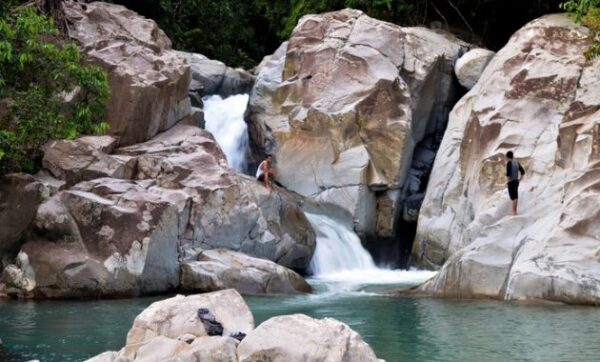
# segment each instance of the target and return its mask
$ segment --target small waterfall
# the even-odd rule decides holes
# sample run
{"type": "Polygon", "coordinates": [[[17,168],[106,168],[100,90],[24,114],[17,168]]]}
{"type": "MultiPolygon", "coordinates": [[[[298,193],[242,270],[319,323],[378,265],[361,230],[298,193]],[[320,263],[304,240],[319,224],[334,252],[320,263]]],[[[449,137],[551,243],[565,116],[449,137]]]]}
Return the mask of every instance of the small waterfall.
{"type": "Polygon", "coordinates": [[[315,252],[309,266],[309,271],[315,279],[336,282],[346,282],[360,284],[419,284],[433,276],[437,272],[410,270],[392,270],[377,267],[368,251],[364,249],[358,236],[350,228],[327,216],[305,212],[308,219],[317,234],[317,243],[315,252]]]}
{"type": "Polygon", "coordinates": [[[208,96],[203,98],[205,119],[206,124],[205,127],[207,131],[211,132],[226,156],[230,167],[242,172],[246,171],[246,156],[248,152],[248,138],[247,125],[244,119],[244,115],[248,102],[249,94],[240,94],[228,97],[224,99],[218,95],[208,96]]]}

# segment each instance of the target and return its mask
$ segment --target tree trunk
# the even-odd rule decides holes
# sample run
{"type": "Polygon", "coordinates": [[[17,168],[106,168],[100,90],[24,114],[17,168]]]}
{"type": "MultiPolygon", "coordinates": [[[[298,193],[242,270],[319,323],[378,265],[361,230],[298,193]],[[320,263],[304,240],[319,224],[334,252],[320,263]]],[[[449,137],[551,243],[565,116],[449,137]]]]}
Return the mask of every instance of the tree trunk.
{"type": "Polygon", "coordinates": [[[40,11],[46,15],[53,18],[56,26],[62,35],[67,35],[67,26],[66,17],[65,17],[63,0],[35,0],[35,2],[40,11]]]}

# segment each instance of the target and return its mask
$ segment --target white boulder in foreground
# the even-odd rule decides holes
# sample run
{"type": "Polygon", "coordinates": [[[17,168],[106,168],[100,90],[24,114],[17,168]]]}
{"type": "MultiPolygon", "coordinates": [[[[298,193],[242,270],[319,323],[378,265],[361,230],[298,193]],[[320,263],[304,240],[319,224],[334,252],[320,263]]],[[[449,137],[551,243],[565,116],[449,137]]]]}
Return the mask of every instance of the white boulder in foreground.
{"type": "Polygon", "coordinates": [[[413,260],[425,267],[438,268],[444,265],[438,275],[420,288],[432,295],[465,298],[477,297],[516,300],[540,299],[581,304],[600,304],[600,58],[587,62],[583,54],[591,43],[588,30],[575,24],[565,15],[549,15],[533,21],[513,35],[508,44],[494,57],[475,86],[454,108],[430,178],[428,189],[419,218],[418,229],[413,251],[413,260]],[[527,172],[520,187],[519,216],[508,216],[510,204],[506,187],[506,162],[503,154],[512,149],[527,172]]]}
{"type": "Polygon", "coordinates": [[[239,293],[232,289],[185,297],[179,296],[154,303],[145,310],[136,318],[127,338],[127,344],[120,352],[106,352],[86,361],[91,362],[165,361],[196,362],[256,362],[261,361],[284,362],[324,361],[331,362],[347,362],[358,361],[363,362],[378,361],[373,351],[358,334],[345,324],[330,318],[319,320],[299,314],[271,318],[255,329],[252,314],[239,293]]]}
{"type": "Polygon", "coordinates": [[[270,318],[259,326],[241,342],[238,348],[239,361],[251,362],[268,361],[276,362],[303,361],[377,361],[376,356],[368,344],[364,342],[358,334],[345,324],[331,318],[326,318],[319,320],[300,314],[294,314],[270,318]]]}
{"type": "Polygon", "coordinates": [[[279,265],[269,260],[252,257],[244,254],[225,249],[204,250],[198,255],[197,260],[183,262],[181,266],[181,278],[180,287],[184,290],[196,292],[207,292],[231,288],[235,289],[243,294],[291,294],[311,292],[312,288],[301,276],[292,270],[279,265]]]}
{"type": "Polygon", "coordinates": [[[467,89],[471,89],[476,84],[487,65],[495,54],[495,52],[481,48],[476,48],[470,50],[458,59],[455,65],[455,73],[460,84],[467,89]]]}

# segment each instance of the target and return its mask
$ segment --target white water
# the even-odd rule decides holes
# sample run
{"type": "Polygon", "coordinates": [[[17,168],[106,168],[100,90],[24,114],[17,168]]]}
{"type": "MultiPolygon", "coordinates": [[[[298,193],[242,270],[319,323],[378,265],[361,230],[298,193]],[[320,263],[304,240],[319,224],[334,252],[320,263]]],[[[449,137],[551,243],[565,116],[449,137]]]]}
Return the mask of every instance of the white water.
{"type": "Polygon", "coordinates": [[[404,284],[417,285],[434,276],[437,272],[410,270],[394,270],[378,268],[369,253],[363,248],[358,236],[348,227],[327,216],[307,213],[307,217],[317,234],[317,243],[315,252],[309,266],[309,270],[313,275],[313,279],[320,281],[347,284],[404,284]]]}
{"type": "Polygon", "coordinates": [[[208,96],[203,99],[205,119],[206,123],[205,127],[207,131],[211,132],[226,156],[230,167],[243,172],[246,166],[245,158],[248,150],[248,138],[247,125],[244,120],[244,116],[249,98],[248,94],[232,95],[224,99],[218,95],[208,96]]]}

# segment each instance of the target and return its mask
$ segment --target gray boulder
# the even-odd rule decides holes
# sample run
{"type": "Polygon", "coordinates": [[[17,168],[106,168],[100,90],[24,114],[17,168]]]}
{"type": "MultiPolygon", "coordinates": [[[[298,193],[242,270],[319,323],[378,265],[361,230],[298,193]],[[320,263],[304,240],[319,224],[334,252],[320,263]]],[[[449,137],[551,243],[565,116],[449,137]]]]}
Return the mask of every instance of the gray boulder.
{"type": "MultiPolygon", "coordinates": [[[[227,167],[225,156],[209,133],[199,128],[181,124],[147,142],[114,150],[110,155],[103,152],[111,149],[87,146],[107,144],[98,138],[70,141],[59,141],[48,145],[46,164],[59,176],[69,180],[89,178],[57,193],[41,204],[35,217],[33,230],[20,250],[26,255],[33,272],[34,289],[14,294],[53,298],[78,297],[131,296],[173,290],[179,286],[180,261],[189,257],[188,252],[199,249],[226,248],[273,261],[285,266],[299,269],[307,267],[315,247],[315,234],[300,208],[289,194],[270,191],[250,177],[239,174],[227,167]],[[128,174],[113,172],[120,163],[103,160],[128,160],[128,174]],[[130,177],[124,180],[110,177],[95,178],[97,176],[130,177]],[[61,153],[70,148],[72,153],[61,153]]],[[[278,274],[280,269],[270,268],[278,274]]]]}
{"type": "Polygon", "coordinates": [[[44,196],[47,191],[43,184],[30,175],[21,173],[17,174],[10,174],[0,178],[0,267],[3,263],[2,258],[16,255],[22,243],[23,234],[27,229],[33,220],[37,209],[43,200],[44,196]]]}
{"type": "Polygon", "coordinates": [[[300,361],[333,361],[348,362],[352,361],[371,362],[379,361],[368,344],[363,341],[359,334],[343,323],[331,318],[315,319],[302,314],[289,315],[274,317],[264,322],[246,336],[238,347],[239,362],[251,362],[268,361],[277,362],[300,361]]]}
{"type": "Polygon", "coordinates": [[[454,69],[458,80],[463,87],[470,89],[476,84],[487,65],[495,54],[495,52],[481,48],[476,48],[470,50],[459,58],[456,63],[454,69]]]}
{"type": "Polygon", "coordinates": [[[192,79],[189,90],[193,105],[197,107],[201,106],[198,101],[201,97],[209,95],[218,95],[225,97],[236,94],[249,93],[254,85],[254,76],[250,73],[242,69],[235,69],[230,67],[219,61],[210,59],[201,54],[189,53],[178,51],[177,53],[182,57],[186,59],[191,68],[192,79]]]}
{"type": "Polygon", "coordinates": [[[251,257],[244,254],[224,249],[202,251],[194,261],[187,261],[182,263],[181,272],[181,289],[196,292],[207,292],[224,289],[233,288],[243,294],[290,294],[311,292],[312,288],[301,276],[293,271],[268,260],[251,257]]]}
{"type": "Polygon", "coordinates": [[[107,107],[107,119],[112,135],[118,136],[119,144],[123,146],[145,141],[157,134],[170,128],[179,121],[189,118],[191,111],[190,104],[187,94],[191,78],[190,69],[186,62],[171,49],[171,42],[154,21],[144,18],[122,6],[101,2],[84,3],[72,1],[66,1],[64,6],[66,18],[69,23],[68,34],[71,39],[75,40],[91,62],[102,67],[108,72],[111,94],[107,107]]]}

